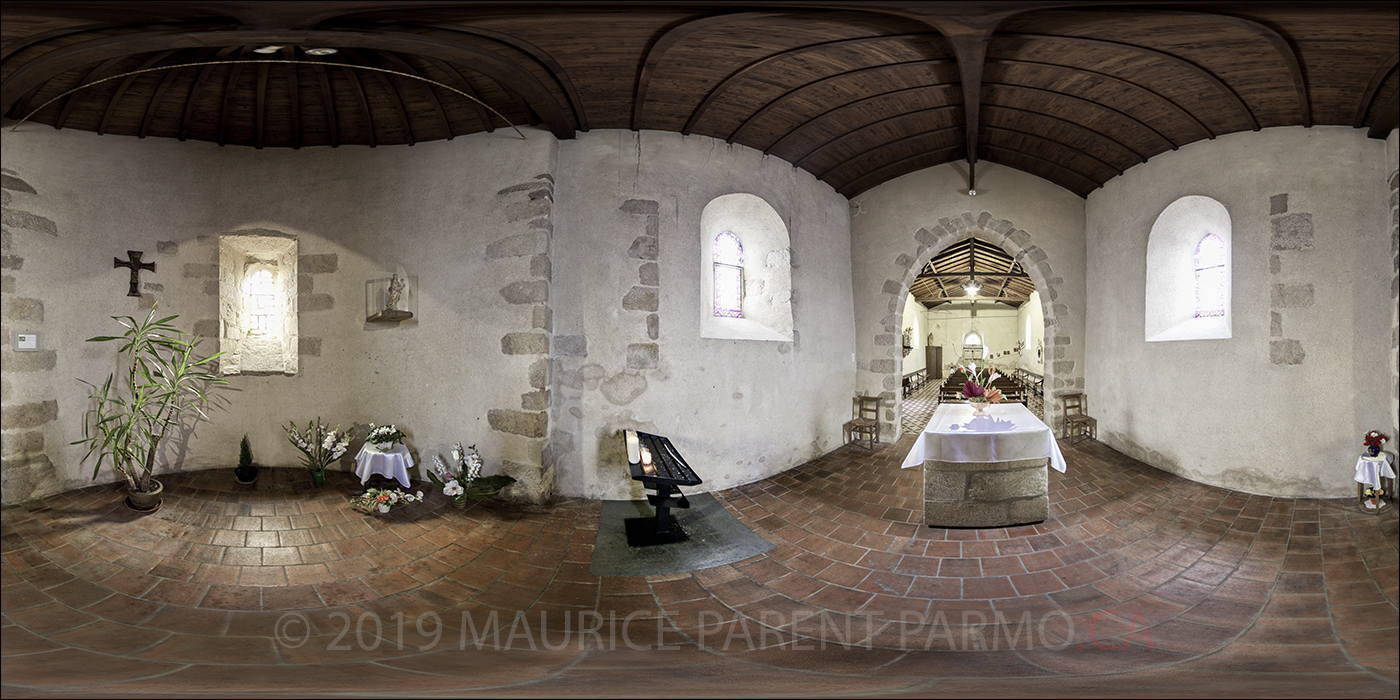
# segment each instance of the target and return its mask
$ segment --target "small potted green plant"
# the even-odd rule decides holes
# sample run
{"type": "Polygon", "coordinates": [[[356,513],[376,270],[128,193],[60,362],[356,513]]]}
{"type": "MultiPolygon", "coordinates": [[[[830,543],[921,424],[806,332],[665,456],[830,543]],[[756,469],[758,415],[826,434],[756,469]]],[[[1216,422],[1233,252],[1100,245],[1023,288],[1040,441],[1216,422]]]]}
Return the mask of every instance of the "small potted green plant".
{"type": "Polygon", "coordinates": [[[245,434],[240,443],[239,456],[238,465],[234,471],[235,479],[241,484],[251,484],[257,481],[258,473],[258,469],[253,463],[252,454],[248,438],[245,434]]]}
{"type": "Polygon", "coordinates": [[[182,421],[196,416],[207,419],[202,407],[210,401],[209,384],[228,384],[208,367],[223,352],[200,358],[194,354],[200,338],[174,328],[175,316],[156,319],[156,305],[152,305],[144,321],[129,317],[111,317],[127,330],[120,336],[93,336],[88,342],[122,341],[118,349],[119,370],[109,375],[101,386],[80,379],[91,388],[92,406],[83,415],[82,438],[71,444],[88,446],[83,462],[96,455],[93,477],[95,481],[105,462],[127,482],[127,506],[139,512],[152,512],[159,508],[163,486],[152,477],[156,456],[166,436],[180,429],[182,421]]]}

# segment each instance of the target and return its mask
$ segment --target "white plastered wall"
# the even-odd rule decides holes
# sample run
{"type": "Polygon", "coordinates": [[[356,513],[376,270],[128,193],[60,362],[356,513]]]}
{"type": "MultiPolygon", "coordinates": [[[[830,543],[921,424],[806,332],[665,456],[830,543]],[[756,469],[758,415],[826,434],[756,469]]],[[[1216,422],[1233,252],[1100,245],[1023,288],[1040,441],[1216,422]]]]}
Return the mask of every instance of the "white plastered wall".
{"type": "Polygon", "coordinates": [[[56,234],[15,229],[12,250],[23,259],[6,302],[22,297],[42,304],[42,343],[55,352],[52,371],[24,371],[6,350],[5,413],[53,400],[57,413],[42,425],[5,430],[7,445],[39,435],[53,475],[37,485],[7,484],[5,499],[32,497],[90,484],[91,466],[81,465],[82,450],[67,443],[80,437],[79,416],[88,404],[79,378],[99,382],[111,369],[114,344],[84,343],[85,338],[120,330],[109,316],[144,314],[143,301],[127,296],[126,270],[112,270],[111,257],[140,249],[158,270],[142,273],[143,292],[184,329],[218,330],[218,238],[221,233],[262,229],[296,236],[300,257],[299,371],[293,376],[235,376],[210,420],[172,441],[161,457],[159,471],[230,467],[237,460],[239,440],[247,433],[257,463],[294,468],[300,459],[281,426],[316,419],[346,428],[393,423],[405,430],[417,458],[428,461],[457,441],[478,446],[492,474],[510,462],[539,462],[539,443],[489,428],[486,413],[496,407],[519,408],[533,356],[502,354],[502,336],[530,328],[530,308],[506,303],[500,291],[527,273],[530,258],[487,260],[486,247],[524,223],[512,198],[497,193],[553,171],[556,142],[546,131],[528,130],[524,141],[508,130],[413,146],[265,149],[99,135],[31,124],[3,134],[3,166],[37,190],[6,201],[55,221],[56,234]],[[386,277],[400,265],[421,280],[418,317],[399,325],[366,323],[365,280],[386,277]]]}
{"type": "Polygon", "coordinates": [[[1364,431],[1394,420],[1384,376],[1394,348],[1384,332],[1394,314],[1392,257],[1386,237],[1390,209],[1384,143],[1347,127],[1287,127],[1227,135],[1182,147],[1133,168],[1087,197],[1089,363],[1086,380],[1090,411],[1098,420],[1099,438],[1116,449],[1162,469],[1208,484],[1279,496],[1340,497],[1355,493],[1351,475],[1364,431]],[[1152,224],[1168,205],[1186,195],[1205,195],[1222,203],[1233,224],[1233,338],[1149,343],[1144,341],[1145,250],[1152,224]]]}
{"type": "Polygon", "coordinates": [[[556,228],[554,333],[557,352],[553,366],[555,423],[550,448],[563,495],[611,499],[641,498],[640,484],[629,478],[620,430],[632,428],[669,437],[705,482],[692,491],[711,491],[755,481],[811,459],[841,444],[843,424],[850,419],[854,378],[847,201],[806,172],[750,149],[705,137],[646,131],[594,130],[561,144],[556,228]],[[780,217],[790,236],[793,334],[792,342],[702,338],[702,211],[716,197],[740,192],[762,198],[780,217]]]}

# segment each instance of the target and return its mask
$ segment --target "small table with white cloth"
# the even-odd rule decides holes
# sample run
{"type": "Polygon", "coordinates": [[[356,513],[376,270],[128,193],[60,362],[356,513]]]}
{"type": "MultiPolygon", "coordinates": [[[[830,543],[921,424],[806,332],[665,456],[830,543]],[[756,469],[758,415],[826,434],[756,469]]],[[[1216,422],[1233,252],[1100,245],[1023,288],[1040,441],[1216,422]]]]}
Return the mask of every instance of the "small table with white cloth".
{"type": "Polygon", "coordinates": [[[408,470],[415,465],[406,445],[400,443],[393,445],[388,451],[382,451],[371,443],[365,443],[356,458],[357,466],[355,472],[363,484],[372,476],[376,474],[397,480],[405,488],[409,487],[410,481],[408,470]]]}
{"type": "Polygon", "coordinates": [[[940,404],[902,464],[904,468],[924,466],[925,521],[929,526],[989,528],[1043,522],[1048,516],[1048,466],[1065,473],[1067,465],[1051,428],[1018,402],[989,405],[984,416],[974,416],[971,405],[959,403],[940,404]]]}
{"type": "Polygon", "coordinates": [[[1375,456],[1361,455],[1356,464],[1354,480],[1358,483],[1358,503],[1363,511],[1375,514],[1387,510],[1390,506],[1384,496],[1372,499],[1365,496],[1365,489],[1385,489],[1385,496],[1393,497],[1394,483],[1396,473],[1390,464],[1391,457],[1388,453],[1382,452],[1375,456]]]}

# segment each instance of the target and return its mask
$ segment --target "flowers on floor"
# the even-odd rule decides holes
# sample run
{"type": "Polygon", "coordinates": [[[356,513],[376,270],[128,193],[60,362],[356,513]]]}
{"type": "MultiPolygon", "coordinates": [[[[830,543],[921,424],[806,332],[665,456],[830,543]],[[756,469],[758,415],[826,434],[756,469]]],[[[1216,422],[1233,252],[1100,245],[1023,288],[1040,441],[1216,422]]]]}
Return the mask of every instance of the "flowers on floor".
{"type": "Polygon", "coordinates": [[[365,441],[372,443],[382,451],[390,449],[394,445],[402,442],[406,436],[401,430],[397,429],[394,425],[380,426],[371,423],[369,426],[369,432],[365,441]]]}
{"type": "Polygon", "coordinates": [[[289,434],[289,441],[304,454],[303,463],[314,474],[322,474],[329,464],[341,458],[347,450],[350,440],[350,434],[340,432],[339,426],[332,430],[318,420],[309,423],[304,433],[299,431],[294,421],[283,428],[289,434]]]}
{"type": "Polygon", "coordinates": [[[443,489],[443,493],[453,499],[454,505],[464,509],[467,499],[482,499],[496,495],[502,489],[516,481],[513,477],[502,475],[482,476],[481,472],[484,462],[481,456],[477,453],[474,445],[463,448],[460,442],[454,445],[451,451],[456,468],[449,467],[440,455],[435,455],[435,467],[428,472],[429,478],[443,489]]]}
{"type": "Polygon", "coordinates": [[[388,513],[393,506],[420,501],[424,498],[423,492],[419,491],[414,494],[408,494],[399,489],[390,489],[370,488],[360,495],[351,500],[352,507],[365,512],[388,513]]]}

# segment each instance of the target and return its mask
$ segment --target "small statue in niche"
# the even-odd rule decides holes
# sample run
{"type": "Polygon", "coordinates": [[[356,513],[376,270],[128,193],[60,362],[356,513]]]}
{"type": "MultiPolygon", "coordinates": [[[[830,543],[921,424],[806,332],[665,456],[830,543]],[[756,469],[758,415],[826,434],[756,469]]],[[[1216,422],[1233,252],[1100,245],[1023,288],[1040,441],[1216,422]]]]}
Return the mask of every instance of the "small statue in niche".
{"type": "Polygon", "coordinates": [[[405,283],[402,277],[395,273],[392,277],[390,281],[385,305],[385,309],[392,311],[399,310],[398,306],[401,299],[405,283]]]}

